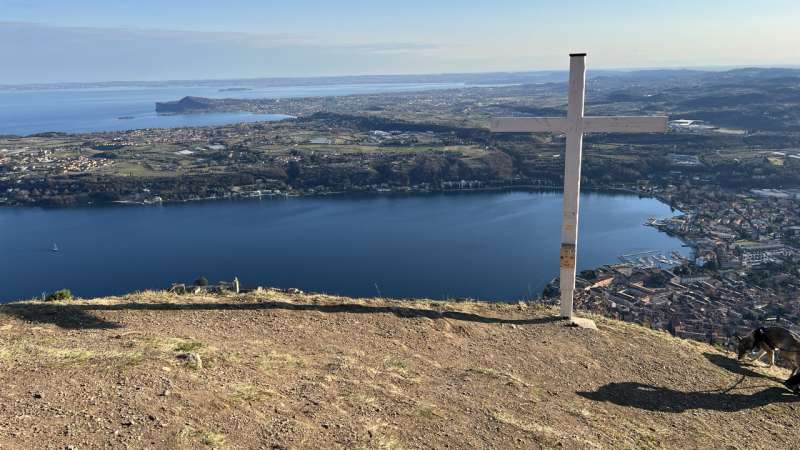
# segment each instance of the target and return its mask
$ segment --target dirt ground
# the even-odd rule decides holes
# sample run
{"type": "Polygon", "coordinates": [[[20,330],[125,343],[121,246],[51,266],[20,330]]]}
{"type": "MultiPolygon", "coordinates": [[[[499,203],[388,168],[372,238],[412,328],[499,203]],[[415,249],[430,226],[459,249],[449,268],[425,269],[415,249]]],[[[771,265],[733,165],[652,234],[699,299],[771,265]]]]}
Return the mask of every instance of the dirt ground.
{"type": "Polygon", "coordinates": [[[0,447],[5,448],[386,448],[797,448],[800,436],[800,398],[781,387],[788,371],[739,364],[729,355],[704,344],[682,340],[637,326],[595,317],[600,331],[573,328],[554,318],[554,310],[519,305],[451,302],[365,300],[267,291],[237,296],[182,296],[151,292],[115,298],[57,303],[26,302],[0,305],[0,447]]]}

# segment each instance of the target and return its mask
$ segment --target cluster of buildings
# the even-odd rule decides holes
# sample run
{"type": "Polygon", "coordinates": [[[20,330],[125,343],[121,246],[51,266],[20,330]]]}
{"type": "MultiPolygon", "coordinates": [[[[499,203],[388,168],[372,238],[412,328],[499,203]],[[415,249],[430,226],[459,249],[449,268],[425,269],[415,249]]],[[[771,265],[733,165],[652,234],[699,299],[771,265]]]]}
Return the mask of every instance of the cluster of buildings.
{"type": "Polygon", "coordinates": [[[690,119],[678,119],[669,121],[669,129],[672,131],[678,132],[702,134],[715,133],[741,135],[747,134],[745,130],[730,128],[719,127],[702,120],[690,119]]]}
{"type": "Polygon", "coordinates": [[[113,160],[100,158],[91,158],[84,155],[78,155],[78,156],[66,158],[62,158],[57,161],[56,173],[61,172],[83,173],[113,164],[113,160]]]}
{"type": "Polygon", "coordinates": [[[684,189],[670,193],[668,198],[678,209],[686,212],[681,215],[651,222],[652,225],[663,231],[678,236],[691,243],[695,250],[698,265],[710,264],[721,270],[757,268],[772,264],[780,264],[796,260],[799,253],[795,245],[800,235],[800,206],[792,196],[765,196],[753,191],[736,194],[725,193],[713,188],[701,190],[684,189]]]}
{"type": "MultiPolygon", "coordinates": [[[[79,153],[80,149],[70,148],[34,149],[23,147],[15,150],[0,149],[0,185],[5,185],[5,189],[0,189],[0,204],[7,203],[10,197],[18,195],[20,191],[28,191],[27,186],[22,185],[25,180],[34,180],[39,183],[44,182],[51,174],[84,173],[96,170],[113,164],[113,160],[100,158],[92,158],[79,153]]],[[[23,192],[24,196],[29,196],[29,192],[23,192]]]]}
{"type": "Polygon", "coordinates": [[[441,188],[447,190],[454,190],[477,189],[481,189],[485,187],[485,183],[479,180],[460,180],[458,181],[444,181],[440,182],[441,188]]]}
{"type": "MultiPolygon", "coordinates": [[[[421,141],[416,135],[417,133],[397,131],[390,131],[374,130],[369,132],[367,142],[378,145],[401,146],[415,145],[421,141]]],[[[431,131],[430,135],[434,135],[431,131]]]]}
{"type": "MultiPolygon", "coordinates": [[[[651,220],[650,224],[687,242],[694,249],[694,258],[669,268],[650,267],[632,264],[609,265],[581,273],[576,283],[575,306],[611,317],[666,331],[681,337],[721,344],[730,343],[732,336],[744,334],[759,326],[775,324],[800,332],[800,302],[795,301],[800,293],[800,207],[793,196],[767,196],[752,192],[731,193],[712,188],[700,190],[684,187],[662,192],[660,197],[684,213],[666,219],[651,220]]],[[[555,298],[558,286],[552,283],[545,291],[545,298],[555,298]]]]}
{"type": "Polygon", "coordinates": [[[43,172],[47,173],[56,172],[66,172],[79,170],[83,167],[94,167],[95,164],[84,157],[72,155],[75,149],[67,148],[41,149],[32,149],[28,147],[12,150],[6,149],[0,150],[0,163],[5,174],[43,172]]]}
{"type": "Polygon", "coordinates": [[[670,161],[673,166],[684,167],[694,167],[701,166],[702,164],[697,155],[674,154],[669,154],[670,161]]]}
{"type": "Polygon", "coordinates": [[[617,264],[582,272],[576,281],[575,303],[577,307],[618,319],[669,332],[680,337],[720,344],[728,344],[733,336],[746,334],[756,327],[766,324],[776,324],[800,331],[795,324],[800,314],[800,306],[795,302],[784,302],[781,296],[771,290],[749,285],[746,277],[736,273],[729,273],[721,276],[715,273],[685,274],[681,275],[667,269],[637,267],[625,264],[617,264]]]}

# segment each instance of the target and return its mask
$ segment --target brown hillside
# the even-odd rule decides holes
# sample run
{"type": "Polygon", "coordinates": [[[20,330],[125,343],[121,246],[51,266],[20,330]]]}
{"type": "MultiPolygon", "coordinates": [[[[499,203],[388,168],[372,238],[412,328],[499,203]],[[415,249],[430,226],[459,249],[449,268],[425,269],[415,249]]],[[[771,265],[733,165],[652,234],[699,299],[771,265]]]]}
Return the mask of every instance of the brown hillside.
{"type": "Polygon", "coordinates": [[[678,339],[634,325],[597,318],[599,331],[572,328],[551,319],[554,311],[518,305],[365,300],[265,291],[241,296],[179,296],[163,293],[146,293],[106,299],[60,303],[23,302],[0,306],[0,448],[203,448],[487,448],[590,447],[795,448],[800,440],[800,398],[786,391],[779,382],[787,371],[742,365],[708,345],[678,339]],[[188,353],[200,354],[202,368],[194,368],[188,353]]]}

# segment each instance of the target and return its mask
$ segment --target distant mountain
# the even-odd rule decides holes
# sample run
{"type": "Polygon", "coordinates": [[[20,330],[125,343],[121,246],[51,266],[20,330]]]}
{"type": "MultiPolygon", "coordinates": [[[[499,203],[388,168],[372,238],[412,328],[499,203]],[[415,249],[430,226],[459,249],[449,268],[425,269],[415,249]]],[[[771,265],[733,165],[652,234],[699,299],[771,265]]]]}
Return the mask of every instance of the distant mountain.
{"type": "Polygon", "coordinates": [[[204,111],[209,109],[215,103],[214,100],[202,97],[187,96],[177,101],[159,102],[156,103],[156,112],[161,113],[183,113],[195,111],[204,111]]]}

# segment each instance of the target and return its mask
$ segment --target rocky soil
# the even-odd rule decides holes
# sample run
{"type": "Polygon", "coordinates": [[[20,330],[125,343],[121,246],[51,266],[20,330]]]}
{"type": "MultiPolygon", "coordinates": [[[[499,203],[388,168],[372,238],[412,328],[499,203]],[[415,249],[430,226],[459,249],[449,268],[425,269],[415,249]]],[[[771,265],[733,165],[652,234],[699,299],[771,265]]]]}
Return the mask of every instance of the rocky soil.
{"type": "Polygon", "coordinates": [[[23,302],[0,306],[0,448],[391,448],[795,448],[800,440],[800,398],[781,387],[787,370],[736,363],[729,354],[704,344],[682,340],[637,326],[595,317],[599,331],[571,327],[553,318],[555,311],[518,304],[447,303],[427,301],[362,300],[268,290],[244,295],[200,296],[148,292],[121,297],[59,303],[23,302]]]}

